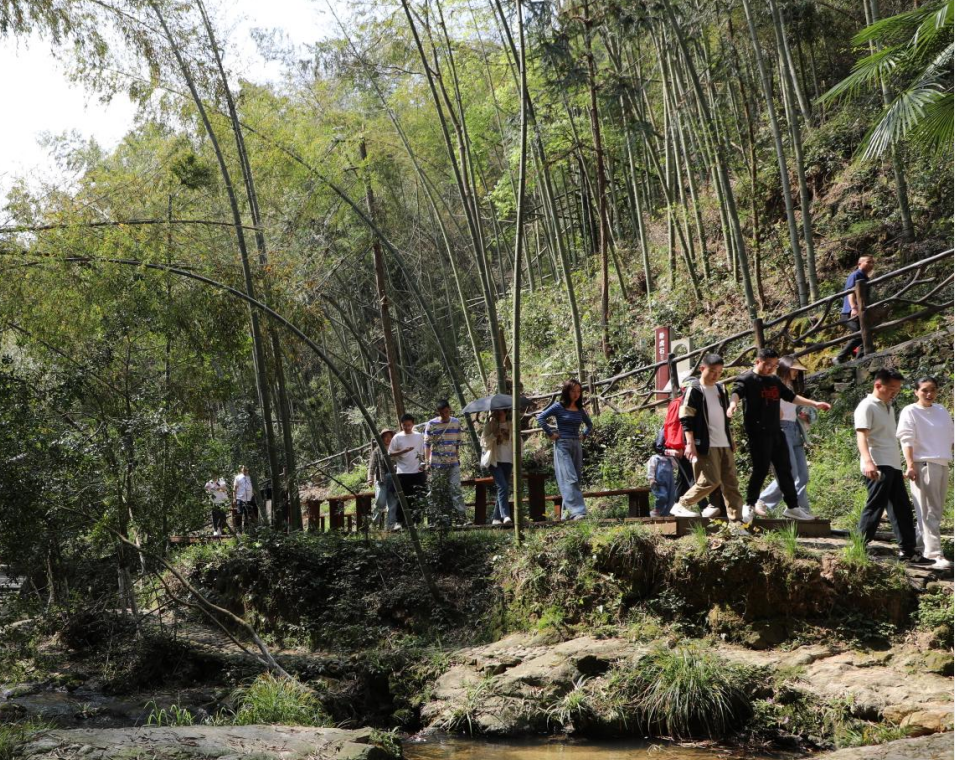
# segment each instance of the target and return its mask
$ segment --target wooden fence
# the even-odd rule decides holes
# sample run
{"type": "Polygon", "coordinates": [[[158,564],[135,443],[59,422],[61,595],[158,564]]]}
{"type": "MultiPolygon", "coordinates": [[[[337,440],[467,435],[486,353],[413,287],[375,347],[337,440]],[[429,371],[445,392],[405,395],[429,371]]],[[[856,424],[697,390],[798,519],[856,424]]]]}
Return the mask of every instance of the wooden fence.
{"type": "MultiPolygon", "coordinates": [[[[841,312],[843,299],[851,291],[843,290],[775,318],[753,320],[746,329],[680,355],[670,354],[667,360],[631,369],[608,378],[585,381],[597,413],[602,404],[617,412],[629,413],[666,404],[668,399],[660,399],[655,380],[659,367],[669,367],[672,388],[678,388],[676,362],[691,361],[691,370],[696,371],[704,355],[713,352],[723,356],[726,368],[748,366],[760,347],[773,347],[781,353],[802,357],[828,350],[855,337],[861,337],[865,353],[873,353],[875,336],[908,322],[923,319],[953,308],[953,249],[942,252],[858,284],[853,290],[859,305],[860,331],[849,332],[841,312]],[[632,382],[630,387],[618,388],[623,381],[632,382]]],[[[367,445],[329,456],[318,462],[329,462],[343,457],[347,464],[349,455],[369,450],[367,445]]],[[[533,401],[546,404],[556,398],[557,392],[527,396],[533,401]]],[[[524,434],[538,432],[534,428],[524,434]]]]}

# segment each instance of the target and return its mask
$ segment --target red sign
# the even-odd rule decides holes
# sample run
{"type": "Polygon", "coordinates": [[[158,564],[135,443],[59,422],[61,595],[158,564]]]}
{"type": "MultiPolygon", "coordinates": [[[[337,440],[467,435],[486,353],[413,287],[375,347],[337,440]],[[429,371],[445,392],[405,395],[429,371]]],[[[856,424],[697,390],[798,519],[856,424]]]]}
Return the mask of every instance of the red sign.
{"type": "Polygon", "coordinates": [[[662,400],[668,397],[666,389],[670,381],[669,371],[669,367],[666,363],[669,357],[671,336],[669,327],[656,327],[654,331],[654,341],[655,345],[654,354],[656,363],[665,362],[662,366],[658,367],[656,373],[656,380],[657,400],[662,400]]]}

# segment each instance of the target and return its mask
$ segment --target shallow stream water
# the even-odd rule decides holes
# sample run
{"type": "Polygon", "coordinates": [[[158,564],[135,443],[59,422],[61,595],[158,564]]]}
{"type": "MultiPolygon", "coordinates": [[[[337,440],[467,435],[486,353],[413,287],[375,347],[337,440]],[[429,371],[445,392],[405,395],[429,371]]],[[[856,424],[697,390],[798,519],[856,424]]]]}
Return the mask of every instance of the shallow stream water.
{"type": "Polygon", "coordinates": [[[686,747],[675,744],[653,743],[641,741],[595,742],[579,742],[541,738],[522,740],[493,741],[452,737],[433,737],[421,742],[410,741],[404,744],[404,756],[406,760],[784,760],[788,755],[753,754],[740,751],[712,748],[686,747]]]}

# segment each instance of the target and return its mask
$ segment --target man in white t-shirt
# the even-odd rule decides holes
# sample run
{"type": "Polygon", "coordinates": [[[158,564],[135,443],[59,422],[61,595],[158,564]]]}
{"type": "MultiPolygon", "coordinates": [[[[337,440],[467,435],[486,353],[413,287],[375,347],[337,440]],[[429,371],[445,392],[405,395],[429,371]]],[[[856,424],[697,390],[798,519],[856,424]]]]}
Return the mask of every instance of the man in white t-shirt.
{"type": "MultiPolygon", "coordinates": [[[[686,455],[692,464],[695,482],[673,507],[670,514],[679,517],[698,517],[702,514],[695,505],[717,489],[721,489],[726,504],[727,516],[732,521],[742,520],[742,497],[739,491],[738,480],[733,454],[734,450],[727,413],[729,403],[726,391],[718,382],[723,372],[724,363],[721,356],[712,352],[701,359],[700,378],[691,382],[685,392],[680,412],[680,419],[686,442],[686,455]]],[[[712,504],[702,512],[703,517],[717,517],[722,510],[712,504]]]]}
{"type": "Polygon", "coordinates": [[[933,560],[924,558],[917,550],[914,511],[906,488],[899,446],[896,438],[897,426],[893,401],[900,391],[904,378],[897,369],[883,368],[876,371],[873,392],[859,403],[854,414],[857,447],[860,455],[860,468],[866,480],[867,498],[859,522],[859,530],[867,544],[874,540],[883,512],[887,512],[895,535],[900,547],[898,558],[914,565],[933,565],[933,560]]]}
{"type": "MultiPolygon", "coordinates": [[[[398,482],[412,512],[411,519],[417,523],[418,503],[426,486],[426,474],[421,470],[424,457],[425,440],[423,435],[414,431],[415,417],[407,412],[401,418],[401,430],[393,436],[388,451],[394,462],[398,482]]],[[[405,521],[405,516],[400,508],[398,518],[394,530],[400,530],[405,521]]]]}
{"type": "Polygon", "coordinates": [[[229,500],[226,481],[222,477],[208,481],[204,487],[212,502],[211,512],[212,516],[213,532],[213,537],[221,537],[226,527],[226,516],[225,507],[229,500]]]}
{"type": "Polygon", "coordinates": [[[235,477],[233,485],[233,504],[236,509],[236,532],[240,533],[253,522],[257,516],[252,484],[248,468],[240,465],[239,471],[235,477]]]}

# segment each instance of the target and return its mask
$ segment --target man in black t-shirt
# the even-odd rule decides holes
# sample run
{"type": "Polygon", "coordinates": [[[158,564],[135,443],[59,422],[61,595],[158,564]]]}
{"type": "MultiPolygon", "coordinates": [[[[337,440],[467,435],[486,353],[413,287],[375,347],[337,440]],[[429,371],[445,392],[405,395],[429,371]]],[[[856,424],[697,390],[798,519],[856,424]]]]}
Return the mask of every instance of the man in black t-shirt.
{"type": "Polygon", "coordinates": [[[741,398],[744,406],[744,429],[747,435],[752,463],[752,472],[747,488],[743,519],[749,521],[765,480],[772,465],[787,508],[783,513],[784,517],[795,519],[811,519],[811,515],[799,507],[796,487],[791,469],[790,455],[780,425],[780,401],[784,400],[802,406],[807,406],[828,412],[830,405],[824,402],[816,402],[798,395],[781,381],[776,374],[780,355],[773,349],[760,349],[757,353],[754,369],[746,372],[735,378],[727,416],[732,418],[741,398]]]}

